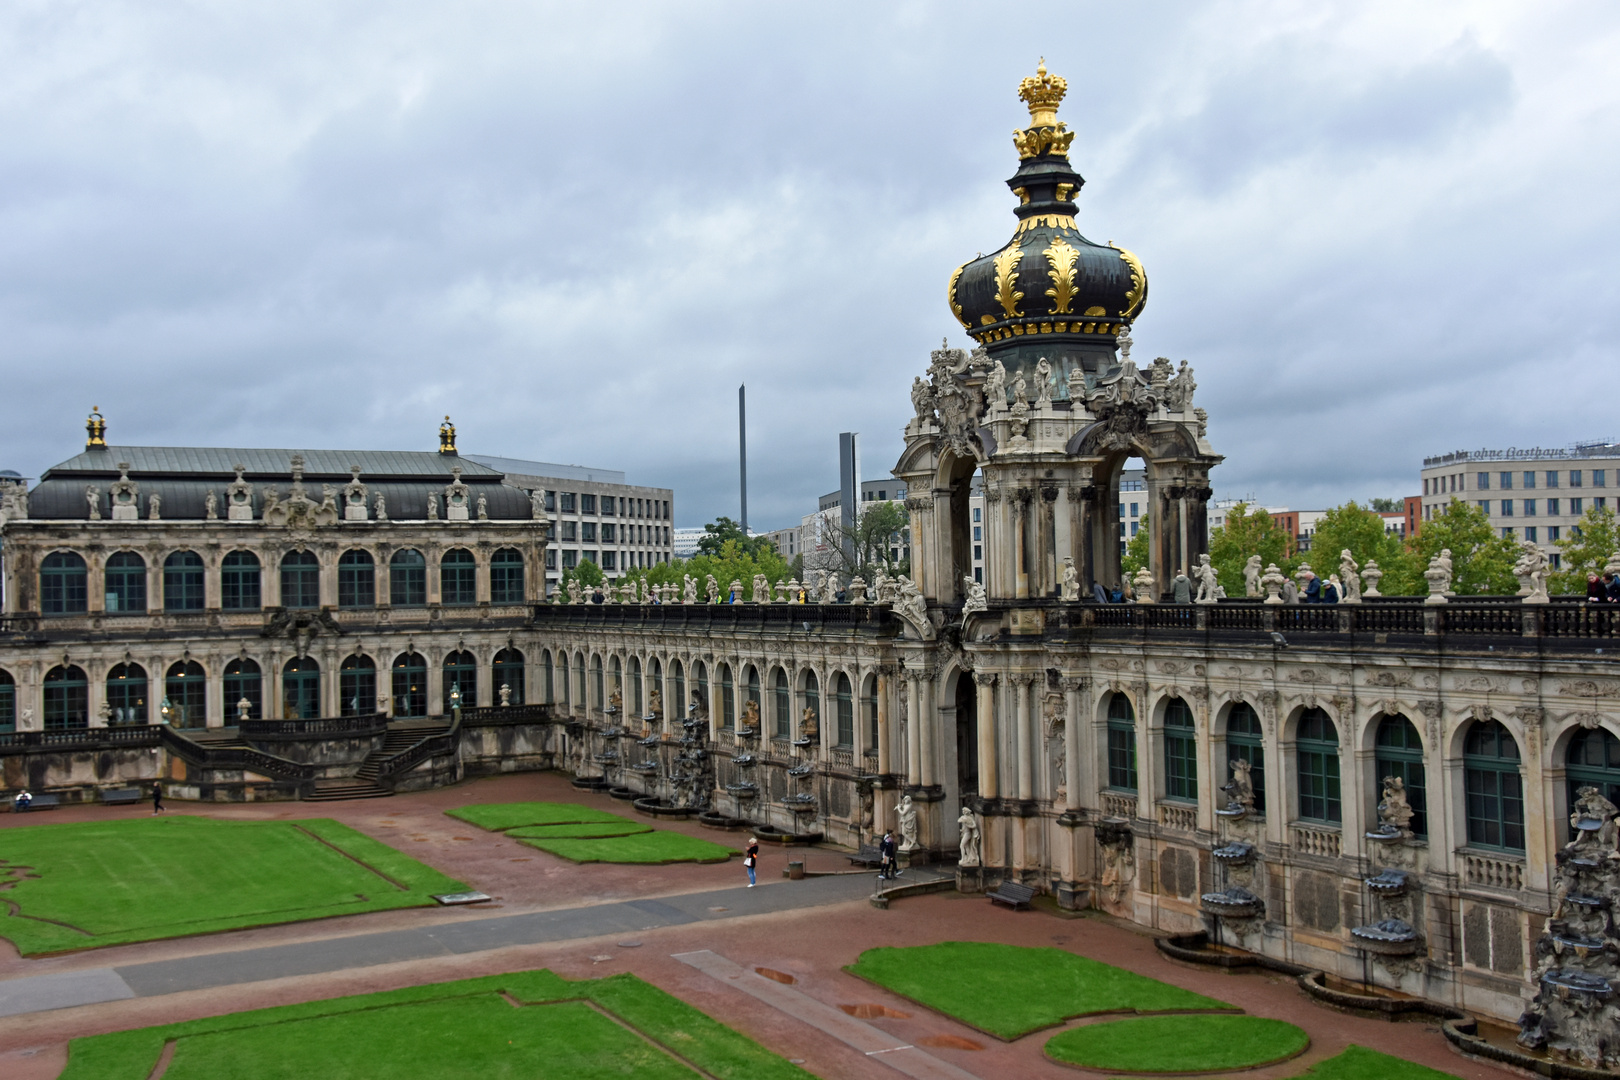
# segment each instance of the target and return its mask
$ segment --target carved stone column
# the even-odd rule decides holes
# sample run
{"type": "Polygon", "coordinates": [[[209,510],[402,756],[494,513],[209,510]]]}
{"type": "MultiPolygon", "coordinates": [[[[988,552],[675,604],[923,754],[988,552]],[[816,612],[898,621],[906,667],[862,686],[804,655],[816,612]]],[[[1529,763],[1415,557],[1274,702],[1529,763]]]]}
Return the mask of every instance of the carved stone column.
{"type": "Polygon", "coordinates": [[[930,673],[919,679],[922,704],[919,729],[921,748],[920,752],[921,778],[918,782],[925,787],[937,786],[940,761],[940,736],[936,703],[936,678],[930,673]]]}
{"type": "Polygon", "coordinates": [[[1045,484],[1040,489],[1041,507],[1040,511],[1041,527],[1041,537],[1037,564],[1039,580],[1034,595],[1048,597],[1057,591],[1056,587],[1059,580],[1057,568],[1058,562],[1055,506],[1059,490],[1056,484],[1045,484]]]}
{"type": "Polygon", "coordinates": [[[1033,785],[1034,773],[1033,750],[1031,735],[1030,696],[1034,677],[1024,672],[1009,676],[1015,687],[1015,735],[1017,755],[1017,796],[1020,801],[1028,801],[1034,797],[1033,785]]]}
{"type": "Polygon", "coordinates": [[[1061,681],[1065,699],[1064,743],[1065,749],[1065,812],[1071,815],[1078,813],[1082,806],[1080,799],[1083,786],[1081,747],[1082,743],[1081,696],[1086,684],[1084,678],[1066,677],[1061,681]]]}
{"type": "Polygon", "coordinates": [[[908,701],[906,733],[907,769],[907,782],[912,785],[921,784],[921,728],[923,724],[919,674],[913,670],[908,670],[906,674],[908,701]]]}
{"type": "Polygon", "coordinates": [[[889,695],[891,691],[893,669],[888,666],[881,666],[877,669],[875,689],[877,704],[877,749],[878,753],[877,770],[878,775],[889,775],[891,771],[889,695]]]}
{"type": "Polygon", "coordinates": [[[1030,577],[1029,572],[1030,552],[1028,530],[1030,505],[1033,493],[1027,488],[1019,488],[1013,494],[1012,504],[1014,515],[1014,549],[1015,598],[1026,599],[1030,596],[1030,577]]]}
{"type": "Polygon", "coordinates": [[[979,794],[986,799],[996,799],[999,794],[997,748],[997,725],[995,711],[995,686],[998,676],[989,672],[974,672],[977,691],[976,714],[976,727],[978,760],[978,782],[979,794]]]}

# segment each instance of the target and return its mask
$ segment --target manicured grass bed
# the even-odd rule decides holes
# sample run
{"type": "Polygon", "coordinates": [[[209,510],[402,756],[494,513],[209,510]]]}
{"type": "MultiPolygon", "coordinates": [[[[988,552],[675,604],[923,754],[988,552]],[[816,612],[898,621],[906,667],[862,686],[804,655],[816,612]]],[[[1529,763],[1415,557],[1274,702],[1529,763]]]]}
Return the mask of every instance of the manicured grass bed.
{"type": "Polygon", "coordinates": [[[434,1080],[452,1075],[492,1080],[593,1080],[631,1076],[653,1080],[690,1080],[698,1074],[681,1059],[722,1080],[807,1080],[807,1073],[690,1006],[629,975],[573,983],[544,970],[466,980],[262,1010],[72,1040],[62,1080],[145,1080],[171,1040],[176,1046],[164,1080],[376,1080],[434,1080]]]}
{"type": "Polygon", "coordinates": [[[452,816],[491,831],[502,831],[528,845],[577,863],[663,864],[681,862],[725,862],[738,850],[707,840],[665,830],[656,830],[641,822],[580,805],[560,803],[475,804],[446,812],[452,816]]]}
{"type": "Polygon", "coordinates": [[[1339,1055],[1321,1062],[1306,1071],[1296,1080],[1459,1080],[1453,1075],[1356,1045],[1351,1045],[1339,1055]]]}
{"type": "Polygon", "coordinates": [[[0,896],[17,905],[21,914],[0,919],[0,933],[26,955],[69,950],[432,904],[432,894],[465,891],[467,886],[329,818],[292,822],[243,822],[178,815],[131,820],[37,825],[0,830],[0,871],[9,871],[15,884],[0,896]]]}
{"type": "Polygon", "coordinates": [[[1060,1032],[1045,1043],[1045,1054],[1058,1061],[1095,1070],[1115,1070],[1133,1073],[1182,1073],[1226,1071],[1275,1063],[1305,1051],[1310,1041],[1304,1030],[1283,1021],[1245,1015],[1206,1014],[1145,1017],[1091,1024],[1060,1032]]]}
{"type": "Polygon", "coordinates": [[[1225,1003],[1056,948],[1031,948],[989,943],[947,942],[933,946],[868,949],[846,970],[994,1036],[1009,1040],[1080,1015],[1119,1011],[1160,1012],[1187,1010],[1233,1010],[1225,1003]]]}

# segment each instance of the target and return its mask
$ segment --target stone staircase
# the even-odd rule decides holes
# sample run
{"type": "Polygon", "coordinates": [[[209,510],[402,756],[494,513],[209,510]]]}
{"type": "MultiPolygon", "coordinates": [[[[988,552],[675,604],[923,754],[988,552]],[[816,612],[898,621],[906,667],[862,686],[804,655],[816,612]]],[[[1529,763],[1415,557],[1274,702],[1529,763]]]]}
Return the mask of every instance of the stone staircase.
{"type": "Polygon", "coordinates": [[[395,792],[377,782],[385,761],[448,729],[442,721],[433,720],[425,723],[421,721],[408,721],[390,725],[381,747],[371,752],[360,765],[353,777],[315,781],[313,792],[304,797],[305,802],[342,801],[390,796],[395,792]]]}

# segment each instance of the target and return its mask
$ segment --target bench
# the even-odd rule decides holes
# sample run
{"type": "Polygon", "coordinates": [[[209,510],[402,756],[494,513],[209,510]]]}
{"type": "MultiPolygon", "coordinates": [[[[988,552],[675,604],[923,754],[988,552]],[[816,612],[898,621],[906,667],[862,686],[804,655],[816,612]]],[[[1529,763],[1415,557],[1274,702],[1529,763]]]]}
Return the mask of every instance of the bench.
{"type": "Polygon", "coordinates": [[[876,868],[882,865],[882,857],[878,848],[870,845],[861,845],[857,852],[846,856],[853,865],[869,868],[876,868]]]}
{"type": "MultiPolygon", "coordinates": [[[[37,794],[32,797],[31,804],[26,812],[34,812],[57,809],[61,804],[60,796],[53,794],[37,794]]],[[[12,808],[13,812],[17,812],[14,796],[7,799],[7,804],[12,808]]]]}
{"type": "Polygon", "coordinates": [[[1011,882],[1004,882],[995,890],[986,894],[993,903],[1003,903],[1014,909],[1027,908],[1036,894],[1034,889],[1024,885],[1011,882]]]}
{"type": "Polygon", "coordinates": [[[125,788],[121,789],[105,789],[100,794],[100,801],[106,805],[126,805],[140,803],[143,798],[141,790],[136,788],[125,788]]]}

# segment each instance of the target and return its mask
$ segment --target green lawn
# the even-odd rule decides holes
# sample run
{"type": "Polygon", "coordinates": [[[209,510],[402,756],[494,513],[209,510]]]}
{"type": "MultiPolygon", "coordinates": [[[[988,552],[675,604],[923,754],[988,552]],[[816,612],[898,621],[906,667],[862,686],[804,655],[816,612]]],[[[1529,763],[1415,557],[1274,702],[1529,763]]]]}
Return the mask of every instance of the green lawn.
{"type": "Polygon", "coordinates": [[[808,1080],[810,1075],[690,1006],[629,975],[573,983],[543,970],[459,981],[257,1011],[72,1040],[62,1080],[145,1080],[171,1040],[176,1048],[164,1080],[376,1080],[435,1080],[448,1076],[474,1076],[490,1080],[593,1080],[632,1076],[649,1080],[691,1080],[701,1074],[724,1080],[808,1080]]]}
{"type": "Polygon", "coordinates": [[[130,820],[36,825],[0,830],[0,872],[9,872],[14,884],[4,895],[20,912],[0,919],[0,933],[26,955],[79,949],[325,917],[434,904],[432,894],[467,890],[467,886],[333,820],[317,819],[295,822],[243,822],[178,815],[130,820]]]}
{"type": "Polygon", "coordinates": [[[1304,1051],[1310,1042],[1304,1030],[1283,1021],[1244,1015],[1205,1014],[1143,1017],[1086,1025],[1055,1034],[1045,1045],[1045,1053],[1057,1061],[1095,1070],[1116,1070],[1134,1073],[1172,1073],[1213,1072],[1254,1067],[1287,1059],[1304,1051]]]}
{"type": "Polygon", "coordinates": [[[1163,1012],[1186,1010],[1233,1010],[1231,1005],[1056,948],[1030,948],[989,943],[948,942],[930,946],[874,949],[862,953],[848,971],[996,1037],[1009,1040],[1080,1015],[1118,1011],[1163,1012]]]}
{"type": "Polygon", "coordinates": [[[1317,1064],[1302,1074],[1297,1080],[1459,1080],[1453,1075],[1356,1045],[1352,1045],[1340,1054],[1317,1064]]]}
{"type": "Polygon", "coordinates": [[[577,863],[666,864],[680,862],[723,862],[739,852],[728,846],[666,830],[656,830],[641,822],[576,804],[550,803],[479,804],[446,811],[449,815],[492,831],[502,831],[526,844],[577,863]]]}

